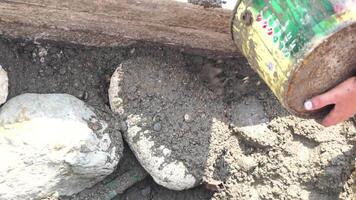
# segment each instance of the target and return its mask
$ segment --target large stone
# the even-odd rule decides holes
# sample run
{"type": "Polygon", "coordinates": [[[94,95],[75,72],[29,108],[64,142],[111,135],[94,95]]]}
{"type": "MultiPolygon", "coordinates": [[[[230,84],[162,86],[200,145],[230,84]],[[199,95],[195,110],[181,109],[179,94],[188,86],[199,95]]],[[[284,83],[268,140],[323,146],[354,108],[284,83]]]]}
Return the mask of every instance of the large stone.
{"type": "Polygon", "coordinates": [[[3,69],[1,65],[0,66],[0,105],[6,102],[6,101],[8,94],[8,79],[7,72],[3,69]]]}
{"type": "Polygon", "coordinates": [[[44,198],[54,194],[63,195],[71,195],[94,185],[114,171],[122,155],[123,146],[121,136],[115,125],[115,118],[106,111],[97,111],[86,105],[77,98],[64,94],[25,94],[16,97],[7,102],[0,111],[0,199],[35,199],[44,198]]]}
{"type": "Polygon", "coordinates": [[[127,117],[128,131],[123,135],[141,164],[158,184],[174,190],[182,190],[192,188],[201,182],[204,172],[209,152],[209,147],[211,135],[211,131],[223,133],[228,133],[227,125],[220,123],[220,119],[214,120],[213,115],[221,116],[223,112],[222,104],[215,100],[213,92],[206,89],[199,91],[197,90],[200,86],[191,81],[192,77],[177,66],[181,65],[179,59],[174,62],[162,63],[150,58],[139,58],[122,63],[112,77],[109,92],[110,103],[113,110],[127,117]],[[193,90],[180,90],[185,87],[193,90]]]}

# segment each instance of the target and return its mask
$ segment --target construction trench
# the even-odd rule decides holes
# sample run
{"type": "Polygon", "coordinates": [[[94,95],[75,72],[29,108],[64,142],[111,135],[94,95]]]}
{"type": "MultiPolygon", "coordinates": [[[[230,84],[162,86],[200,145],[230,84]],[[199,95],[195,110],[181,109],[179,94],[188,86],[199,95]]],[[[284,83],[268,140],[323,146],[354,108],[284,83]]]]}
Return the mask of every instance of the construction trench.
{"type": "MultiPolygon", "coordinates": [[[[81,2],[70,7],[70,1],[48,1],[46,6],[40,0],[0,2],[0,25],[2,33],[0,40],[0,64],[7,73],[9,87],[7,101],[0,109],[0,146],[1,163],[6,163],[0,170],[0,199],[55,199],[88,200],[116,199],[149,200],[272,199],[351,200],[356,198],[356,175],[355,166],[356,120],[352,119],[334,127],[324,128],[314,120],[295,117],[285,110],[268,87],[233,45],[228,29],[218,29],[229,24],[228,11],[203,5],[210,8],[189,5],[190,13],[204,13],[206,18],[217,21],[200,25],[181,18],[186,23],[183,28],[178,26],[180,22],[151,18],[140,26],[135,26],[115,15],[115,9],[120,10],[120,5],[112,1],[89,1],[99,7],[82,6],[81,2]],[[23,156],[29,156],[25,162],[15,162],[14,152],[23,156]],[[145,24],[145,29],[161,34],[162,38],[144,31],[133,34],[145,24]],[[127,24],[127,31],[116,28],[109,23],[127,24]],[[81,138],[73,137],[71,126],[80,132],[81,138]],[[32,136],[29,131],[32,125],[39,132],[32,136]],[[54,146],[44,145],[48,139],[54,146]],[[76,16],[70,21],[69,12],[76,16]],[[47,13],[48,19],[38,18],[47,13]],[[83,123],[90,129],[81,129],[83,123]],[[24,15],[18,15],[20,7],[24,15]],[[198,37],[204,32],[205,39],[198,37]],[[27,176],[28,172],[38,176],[27,176]]],[[[125,3],[134,9],[142,9],[141,4],[155,6],[146,0],[136,4],[125,3]]],[[[127,13],[127,19],[134,21],[144,19],[127,13]]],[[[157,1],[165,5],[171,1],[157,1]]],[[[0,82],[5,80],[0,72],[0,82]]]]}

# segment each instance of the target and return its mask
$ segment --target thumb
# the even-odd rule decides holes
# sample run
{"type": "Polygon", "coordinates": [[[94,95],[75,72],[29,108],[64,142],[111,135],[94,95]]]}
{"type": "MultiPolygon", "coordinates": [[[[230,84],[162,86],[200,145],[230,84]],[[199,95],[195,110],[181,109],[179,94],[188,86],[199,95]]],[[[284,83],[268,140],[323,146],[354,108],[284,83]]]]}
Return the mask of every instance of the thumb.
{"type": "Polygon", "coordinates": [[[320,109],[324,107],[335,103],[336,102],[337,90],[333,89],[328,92],[325,93],[314,97],[312,99],[308,100],[304,103],[304,107],[307,111],[311,111],[320,109]]]}

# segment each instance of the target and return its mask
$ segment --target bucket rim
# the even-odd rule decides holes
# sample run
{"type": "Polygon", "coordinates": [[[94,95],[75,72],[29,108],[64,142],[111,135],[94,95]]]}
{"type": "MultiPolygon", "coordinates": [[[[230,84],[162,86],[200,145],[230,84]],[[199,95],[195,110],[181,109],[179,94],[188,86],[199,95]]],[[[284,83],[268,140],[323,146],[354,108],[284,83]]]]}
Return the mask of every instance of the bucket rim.
{"type": "Polygon", "coordinates": [[[233,26],[234,22],[236,18],[237,10],[240,5],[242,1],[243,0],[238,0],[232,12],[233,12],[233,14],[230,21],[230,32],[232,40],[235,41],[233,26]]]}

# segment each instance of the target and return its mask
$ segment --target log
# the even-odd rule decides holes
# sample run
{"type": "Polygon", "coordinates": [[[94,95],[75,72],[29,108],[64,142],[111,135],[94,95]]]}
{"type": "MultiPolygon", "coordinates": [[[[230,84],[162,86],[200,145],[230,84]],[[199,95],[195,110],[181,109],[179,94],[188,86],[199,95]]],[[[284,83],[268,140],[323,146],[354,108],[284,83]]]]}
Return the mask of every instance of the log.
{"type": "Polygon", "coordinates": [[[142,43],[155,44],[157,43],[170,46],[184,50],[222,57],[235,57],[241,55],[235,47],[230,35],[230,19],[233,11],[217,8],[208,8],[170,0],[46,0],[1,0],[0,5],[0,34],[6,37],[15,38],[22,38],[34,40],[50,40],[99,47],[108,47],[127,46],[142,43]]]}

